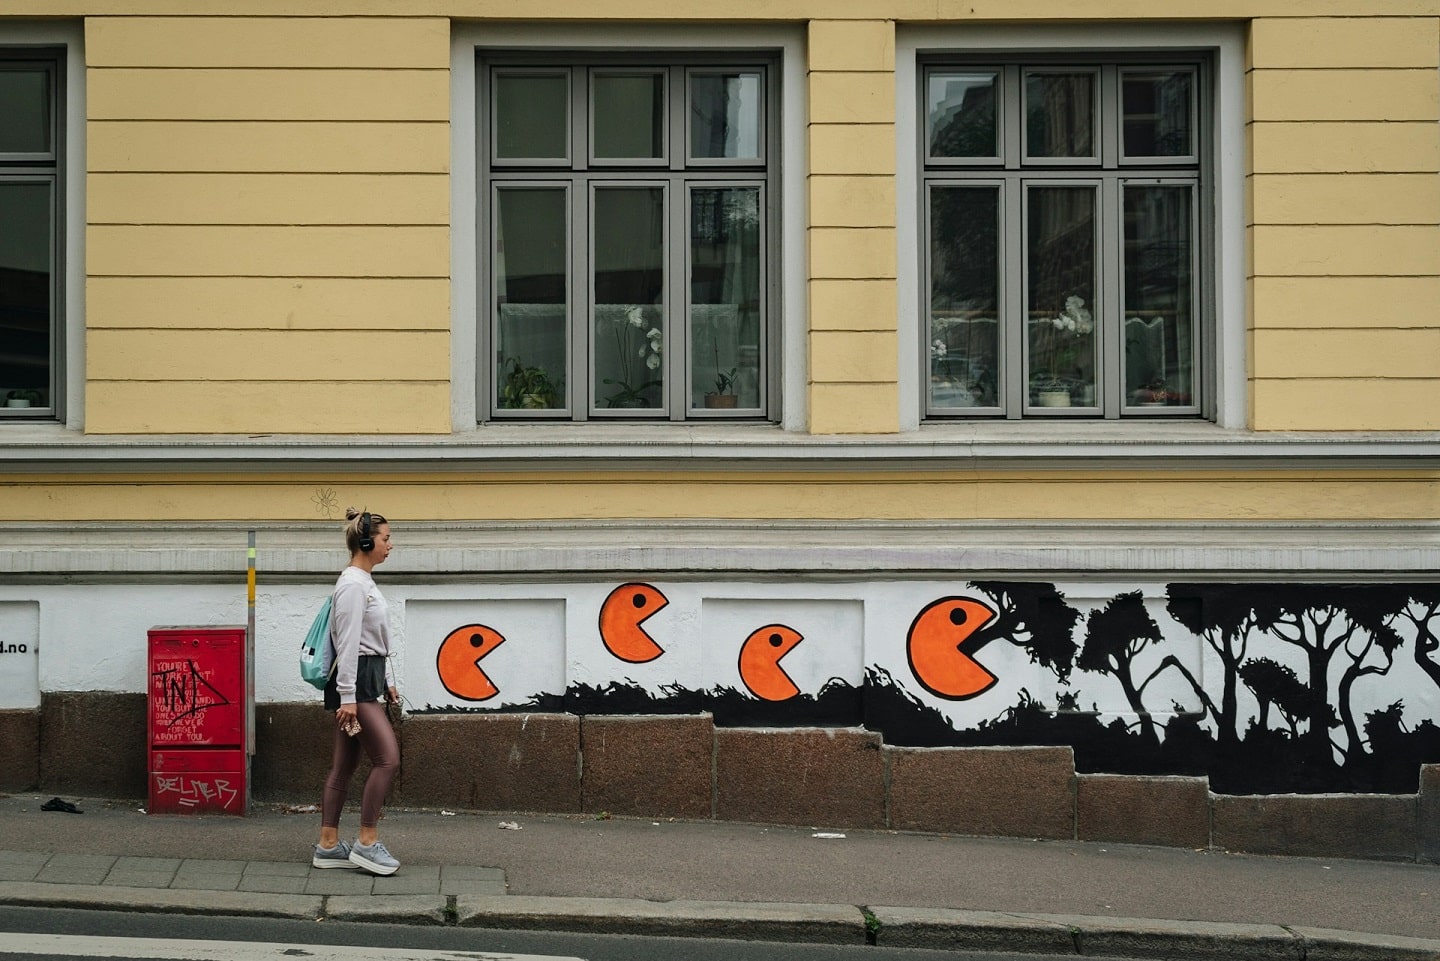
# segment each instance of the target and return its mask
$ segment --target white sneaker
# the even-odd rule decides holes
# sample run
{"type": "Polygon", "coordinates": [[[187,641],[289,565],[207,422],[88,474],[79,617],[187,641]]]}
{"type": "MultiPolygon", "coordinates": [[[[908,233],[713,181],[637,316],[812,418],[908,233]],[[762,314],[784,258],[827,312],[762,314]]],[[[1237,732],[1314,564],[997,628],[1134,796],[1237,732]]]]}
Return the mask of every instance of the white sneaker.
{"type": "Polygon", "coordinates": [[[400,862],[392,856],[381,842],[377,840],[373,845],[363,845],[358,840],[351,846],[348,858],[350,862],[377,875],[387,876],[396,872],[400,866],[400,862]]]}
{"type": "Polygon", "coordinates": [[[312,857],[312,864],[315,868],[326,869],[339,868],[354,869],[357,865],[351,862],[349,857],[351,850],[351,846],[342,840],[337,840],[336,846],[329,848],[325,848],[316,843],[312,857]]]}

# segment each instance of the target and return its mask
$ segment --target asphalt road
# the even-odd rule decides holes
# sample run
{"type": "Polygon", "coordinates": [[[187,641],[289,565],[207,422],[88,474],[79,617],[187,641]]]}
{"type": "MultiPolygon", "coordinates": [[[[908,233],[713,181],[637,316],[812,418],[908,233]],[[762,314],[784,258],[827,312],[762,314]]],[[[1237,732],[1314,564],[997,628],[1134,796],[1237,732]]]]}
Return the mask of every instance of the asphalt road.
{"type": "MultiPolygon", "coordinates": [[[[451,960],[446,952],[463,952],[467,961],[487,961],[507,955],[530,955],[534,961],[544,958],[578,958],[587,961],[1062,961],[1074,961],[1075,955],[982,954],[859,946],[814,945],[687,938],[683,939],[425,927],[402,925],[297,922],[271,919],[207,917],[0,907],[0,961],[55,961],[62,958],[134,960],[139,957],[168,961],[193,957],[182,950],[173,954],[177,941],[230,941],[229,961],[271,961],[299,957],[311,961],[331,961],[309,946],[322,945],[406,950],[407,957],[393,957],[389,961],[451,960]],[[85,944],[83,952],[8,953],[15,932],[106,938],[115,944],[109,953],[85,944]],[[149,954],[136,953],[136,947],[166,941],[149,954]]],[[[346,952],[340,956],[355,961],[381,961],[346,952]]],[[[216,961],[212,955],[194,951],[195,961],[216,961]]]]}

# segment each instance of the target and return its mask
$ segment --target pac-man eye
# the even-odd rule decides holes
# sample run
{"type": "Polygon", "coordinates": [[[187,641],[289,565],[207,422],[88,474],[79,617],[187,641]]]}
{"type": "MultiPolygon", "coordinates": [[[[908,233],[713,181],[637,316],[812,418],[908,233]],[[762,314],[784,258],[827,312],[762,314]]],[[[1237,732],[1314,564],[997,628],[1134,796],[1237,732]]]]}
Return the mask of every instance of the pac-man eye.
{"type": "Polygon", "coordinates": [[[646,605],[647,601],[646,597],[640,593],[636,593],[632,598],[633,607],[642,608],[646,605]]]}
{"type": "Polygon", "coordinates": [[[968,616],[964,609],[959,607],[955,607],[950,612],[949,617],[952,624],[961,625],[967,621],[968,616]]]}
{"type": "Polygon", "coordinates": [[[780,647],[783,642],[782,636],[777,633],[772,633],[768,639],[769,642],[772,647],[780,647]]]}
{"type": "Polygon", "coordinates": [[[471,635],[469,641],[472,646],[477,648],[483,645],[484,641],[482,635],[476,633],[471,635]]]}

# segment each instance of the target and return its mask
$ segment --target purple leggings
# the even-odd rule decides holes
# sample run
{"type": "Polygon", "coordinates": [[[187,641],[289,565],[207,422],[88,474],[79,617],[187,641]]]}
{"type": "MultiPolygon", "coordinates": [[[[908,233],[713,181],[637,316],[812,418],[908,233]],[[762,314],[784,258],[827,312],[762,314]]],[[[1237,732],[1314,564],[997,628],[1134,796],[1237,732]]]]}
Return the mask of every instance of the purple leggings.
{"type": "Polygon", "coordinates": [[[361,827],[377,827],[385,797],[398,768],[400,758],[397,738],[382,703],[377,701],[356,703],[361,732],[352,738],[335,725],[332,766],[324,785],[322,811],[322,827],[338,827],[350,781],[358,765],[362,747],[372,765],[364,784],[361,807],[361,827]]]}

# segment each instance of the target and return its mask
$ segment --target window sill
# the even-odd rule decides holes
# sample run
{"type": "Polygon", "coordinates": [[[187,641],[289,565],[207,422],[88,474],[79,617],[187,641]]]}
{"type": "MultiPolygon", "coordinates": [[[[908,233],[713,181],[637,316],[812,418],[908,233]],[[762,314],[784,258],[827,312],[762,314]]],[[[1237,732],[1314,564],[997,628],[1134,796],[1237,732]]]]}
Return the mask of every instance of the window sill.
{"type": "Polygon", "coordinates": [[[1149,423],[1079,422],[999,422],[925,425],[907,433],[868,435],[816,435],[788,432],[775,425],[488,425],[448,435],[83,435],[56,425],[0,425],[0,465],[8,469],[43,470],[267,469],[335,465],[401,470],[560,469],[571,467],[778,469],[1015,469],[1289,467],[1440,467],[1440,432],[1259,432],[1228,430],[1209,423],[1158,421],[1149,423]]]}

